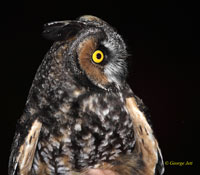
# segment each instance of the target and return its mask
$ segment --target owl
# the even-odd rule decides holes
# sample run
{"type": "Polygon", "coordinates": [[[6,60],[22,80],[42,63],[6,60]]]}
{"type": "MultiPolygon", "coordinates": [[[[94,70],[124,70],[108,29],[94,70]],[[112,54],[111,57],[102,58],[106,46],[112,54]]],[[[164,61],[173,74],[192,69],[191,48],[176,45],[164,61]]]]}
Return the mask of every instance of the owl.
{"type": "Polygon", "coordinates": [[[132,91],[126,81],[127,71],[127,65],[126,61],[128,56],[126,45],[122,38],[113,27],[99,18],[92,16],[86,15],[80,17],[76,20],[72,20],[52,22],[45,25],[43,35],[47,38],[54,41],[54,43],[44,58],[34,78],[27,100],[24,111],[17,124],[16,130],[9,160],[8,175],[121,175],[154,175],[163,174],[164,170],[162,155],[148,120],[145,116],[145,108],[143,103],[132,91]]]}

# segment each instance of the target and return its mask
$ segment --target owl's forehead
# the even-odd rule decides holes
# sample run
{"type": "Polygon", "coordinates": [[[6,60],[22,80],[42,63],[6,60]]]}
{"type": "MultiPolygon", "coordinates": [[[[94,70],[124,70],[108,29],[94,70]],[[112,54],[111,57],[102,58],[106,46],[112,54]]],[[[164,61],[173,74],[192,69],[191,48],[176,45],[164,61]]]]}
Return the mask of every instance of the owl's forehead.
{"type": "Polygon", "coordinates": [[[106,25],[107,24],[108,25],[105,21],[95,16],[89,15],[86,15],[79,17],[78,20],[83,22],[96,24],[97,26],[104,25],[102,24],[106,25]]]}
{"type": "MultiPolygon", "coordinates": [[[[95,16],[88,15],[84,15],[84,16],[79,17],[78,21],[79,19],[79,21],[84,23],[87,26],[89,27],[87,28],[94,27],[98,28],[105,32],[108,37],[109,37],[109,35],[112,35],[112,37],[115,38],[116,35],[117,37],[117,33],[116,29],[115,29],[105,21],[95,16]],[[111,34],[113,34],[115,35],[113,35],[111,34]]],[[[120,38],[121,40],[123,39],[121,38],[120,38]]]]}
{"type": "Polygon", "coordinates": [[[123,39],[119,33],[118,35],[118,32],[113,27],[103,20],[95,16],[87,15],[86,15],[79,17],[79,19],[78,20],[85,23],[85,24],[89,26],[88,30],[90,27],[91,26],[101,29],[101,31],[107,36],[104,39],[103,43],[106,47],[112,49],[110,50],[121,51],[125,51],[126,49],[126,45],[123,39]]]}

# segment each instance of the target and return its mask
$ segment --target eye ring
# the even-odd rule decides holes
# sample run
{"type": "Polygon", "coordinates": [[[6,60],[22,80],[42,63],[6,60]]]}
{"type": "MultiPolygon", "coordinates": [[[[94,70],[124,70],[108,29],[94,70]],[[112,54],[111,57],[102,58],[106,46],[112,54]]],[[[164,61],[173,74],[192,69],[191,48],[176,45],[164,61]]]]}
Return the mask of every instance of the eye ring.
{"type": "Polygon", "coordinates": [[[96,63],[101,63],[103,61],[104,57],[104,55],[102,51],[101,50],[97,50],[93,53],[92,58],[93,62],[96,63]]]}

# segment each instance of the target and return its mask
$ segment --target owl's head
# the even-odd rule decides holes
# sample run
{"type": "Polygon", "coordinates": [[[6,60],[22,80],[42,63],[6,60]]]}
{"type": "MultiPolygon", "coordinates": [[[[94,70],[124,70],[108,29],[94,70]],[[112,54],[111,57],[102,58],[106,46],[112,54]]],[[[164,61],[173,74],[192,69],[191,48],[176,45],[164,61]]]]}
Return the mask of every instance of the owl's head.
{"type": "Polygon", "coordinates": [[[86,15],[88,16],[82,16],[76,20],[68,21],[61,21],[49,23],[45,25],[44,36],[49,39],[56,41],[68,42],[68,46],[64,56],[67,64],[66,65],[69,70],[73,72],[75,77],[82,83],[88,84],[92,84],[101,88],[106,89],[112,86],[120,87],[125,80],[127,72],[126,59],[127,55],[126,46],[121,36],[108,24],[104,21],[96,17],[86,15]]]}

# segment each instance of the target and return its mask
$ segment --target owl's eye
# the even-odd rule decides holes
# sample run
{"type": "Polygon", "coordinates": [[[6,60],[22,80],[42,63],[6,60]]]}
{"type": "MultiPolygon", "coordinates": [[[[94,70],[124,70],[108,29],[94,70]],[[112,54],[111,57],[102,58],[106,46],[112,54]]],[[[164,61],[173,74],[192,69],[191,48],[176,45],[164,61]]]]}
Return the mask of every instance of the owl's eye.
{"type": "Polygon", "coordinates": [[[96,63],[101,63],[103,61],[104,57],[104,55],[102,51],[101,50],[97,50],[93,53],[92,58],[93,62],[96,63]]]}

